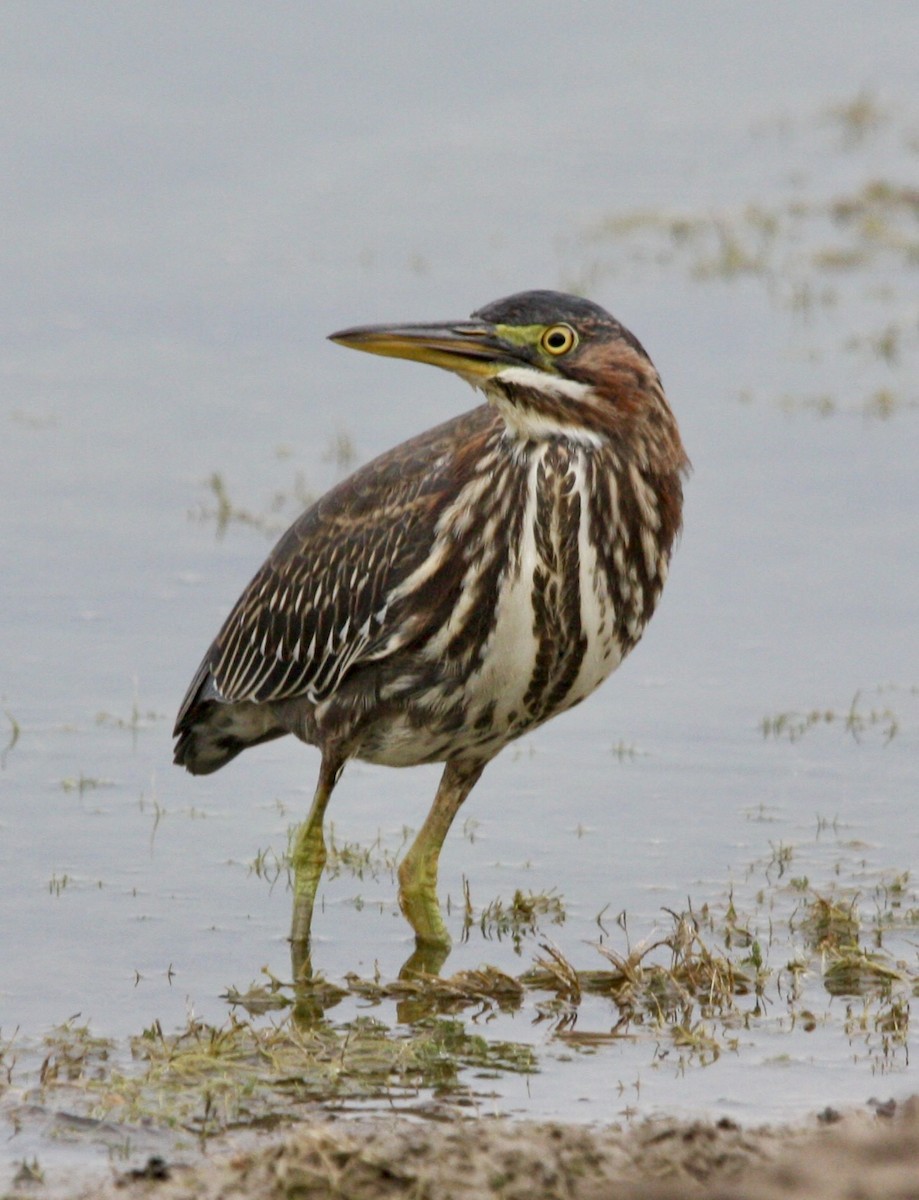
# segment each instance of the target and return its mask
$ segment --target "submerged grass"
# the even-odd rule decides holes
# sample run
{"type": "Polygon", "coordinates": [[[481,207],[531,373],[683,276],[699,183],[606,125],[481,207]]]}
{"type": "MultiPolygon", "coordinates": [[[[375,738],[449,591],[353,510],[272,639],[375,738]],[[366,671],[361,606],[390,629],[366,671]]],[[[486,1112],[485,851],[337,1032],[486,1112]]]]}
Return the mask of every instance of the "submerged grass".
{"type": "Polygon", "coordinates": [[[288,1123],[318,1108],[344,1110],[371,1105],[433,1111],[446,1107],[475,1105],[479,1091],[472,1081],[502,1072],[528,1073],[535,1069],[535,1053],[526,1045],[487,1039],[457,1020],[426,1016],[398,1034],[373,1016],[360,1017],[336,1026],[326,1021],[306,1022],[291,1018],[273,1024],[232,1016],[220,1028],[191,1017],[185,1029],[166,1034],[157,1022],[130,1041],[131,1063],[114,1042],[94,1036],[86,1025],[69,1022],[52,1031],[46,1039],[47,1050],[29,1100],[63,1106],[91,1120],[131,1125],[150,1123],[203,1140],[237,1128],[264,1129],[288,1123]]]}
{"type": "Polygon", "coordinates": [[[890,179],[870,178],[851,191],[829,199],[806,200],[797,195],[768,209],[756,203],[705,215],[651,210],[610,215],[583,232],[582,245],[592,247],[600,256],[592,269],[594,284],[604,273],[615,274],[624,262],[661,267],[678,266],[699,282],[760,278],[782,306],[796,310],[816,302],[822,306],[834,306],[839,298],[835,287],[814,283],[815,278],[891,262],[911,268],[919,258],[919,188],[890,179]],[[604,257],[612,248],[616,258],[604,257]],[[806,297],[800,289],[808,285],[806,297]]]}
{"type": "MultiPolygon", "coordinates": [[[[744,303],[763,303],[777,314],[776,327],[799,364],[792,391],[766,397],[787,413],[887,421],[919,410],[916,382],[919,334],[912,278],[919,259],[919,189],[909,174],[903,177],[902,155],[888,156],[891,166],[885,171],[875,141],[883,130],[886,146],[897,138],[915,145],[915,112],[882,109],[872,94],[862,91],[794,124],[794,137],[784,121],[772,130],[782,139],[789,168],[785,190],[764,204],[759,198],[706,210],[642,209],[604,214],[564,244],[568,290],[590,295],[607,288],[609,280],[634,275],[644,282],[653,274],[698,288],[743,288],[744,303]],[[840,137],[845,159],[836,193],[828,193],[811,171],[815,155],[834,153],[826,145],[827,127],[840,137]]],[[[753,137],[771,136],[762,127],[753,137]]]]}
{"type": "MultiPolygon", "coordinates": [[[[308,487],[303,472],[297,471],[289,487],[277,491],[257,508],[251,508],[239,503],[231,495],[230,488],[222,472],[215,471],[203,482],[209,494],[208,499],[201,501],[188,515],[196,521],[214,524],[218,538],[222,538],[233,525],[247,526],[273,537],[287,527],[294,516],[309,507],[316,499],[315,493],[308,487]]],[[[339,430],[331,439],[322,457],[324,461],[333,465],[338,475],[343,476],[357,464],[358,456],[353,439],[347,431],[339,430]]],[[[282,446],[276,456],[282,459],[289,457],[289,450],[282,446]]]]}
{"type": "Polygon", "coordinates": [[[855,887],[852,861],[818,886],[791,871],[796,849],[784,842],[750,868],[742,902],[734,888],[720,901],[663,913],[662,927],[633,942],[626,914],[617,918],[616,943],[605,932],[589,951],[592,961],[576,962],[539,927],[554,922],[561,899],[516,896],[485,911],[526,913],[531,965],[517,976],[489,965],[443,977],[418,971],[398,980],[349,974],[334,982],[318,974],[295,986],[266,972],[259,984],[226,993],[231,1015],[219,1027],[190,1016],[184,1029],[168,1032],[156,1021],[124,1047],[94,1035],[87,1025],[69,1020],[46,1036],[36,1069],[20,1067],[15,1037],[0,1040],[0,1102],[6,1117],[50,1107],[118,1127],[153,1126],[202,1143],[229,1130],[274,1128],[313,1112],[382,1109],[445,1116],[492,1103],[492,1081],[504,1075],[537,1073],[553,1050],[593,1054],[623,1041],[646,1049],[647,1063],[684,1072],[709,1065],[725,1053],[742,1054],[749,1039],[768,1037],[774,1053],[781,1053],[782,1039],[820,1027],[845,1038],[846,1054],[864,1060],[876,1074],[908,1065],[910,1001],[919,991],[915,931],[919,925],[919,897],[907,872],[884,873],[855,887]],[[497,1018],[526,1023],[518,1040],[492,1036],[489,1026],[497,1018]],[[539,1048],[534,1047],[533,1027],[540,1029],[539,1048]]]}
{"type": "MultiPolygon", "coordinates": [[[[788,710],[764,717],[760,726],[764,738],[795,742],[817,728],[831,726],[843,731],[857,741],[870,734],[879,734],[885,745],[892,741],[902,729],[903,717],[888,704],[874,704],[867,701],[864,691],[860,689],[854,695],[847,708],[813,708],[807,711],[788,710]]],[[[900,709],[916,697],[919,692],[915,687],[903,688],[888,685],[876,690],[879,695],[899,694],[901,698],[900,709]]]]}
{"type": "Polygon", "coordinates": [[[544,893],[521,892],[518,888],[509,903],[497,898],[487,904],[476,921],[471,905],[467,905],[467,921],[463,936],[468,936],[469,927],[476,922],[485,938],[500,940],[509,939],[518,953],[526,937],[535,934],[543,923],[548,922],[559,926],[565,922],[565,910],[561,897],[554,892],[544,893]]]}
{"type": "Polygon", "coordinates": [[[21,726],[13,714],[4,709],[4,714],[10,726],[10,730],[7,742],[0,751],[0,769],[4,769],[9,755],[16,746],[21,736],[21,726]]]}
{"type": "Polygon", "coordinates": [[[232,525],[248,526],[270,536],[275,536],[289,524],[293,513],[301,511],[309,506],[316,497],[306,487],[304,476],[298,472],[289,488],[277,492],[257,510],[243,506],[231,498],[230,491],[222,473],[214,471],[204,483],[210,494],[209,500],[200,502],[188,515],[194,520],[214,524],[218,538],[222,538],[232,525]]]}

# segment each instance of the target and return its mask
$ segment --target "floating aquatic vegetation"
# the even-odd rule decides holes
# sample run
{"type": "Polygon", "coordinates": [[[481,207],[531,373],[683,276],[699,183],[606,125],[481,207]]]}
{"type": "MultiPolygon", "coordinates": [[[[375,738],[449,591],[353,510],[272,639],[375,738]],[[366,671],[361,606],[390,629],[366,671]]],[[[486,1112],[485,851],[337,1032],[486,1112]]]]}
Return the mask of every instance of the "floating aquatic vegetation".
{"type": "Polygon", "coordinates": [[[764,738],[796,742],[811,731],[821,727],[834,727],[844,731],[857,741],[874,732],[879,734],[884,744],[890,743],[900,730],[901,719],[893,708],[886,704],[882,707],[865,705],[865,693],[859,689],[846,709],[828,708],[814,708],[804,712],[791,710],[764,717],[760,726],[764,738]]]}
{"type": "MultiPolygon", "coordinates": [[[[16,1122],[31,1104],[116,1128],[146,1124],[203,1142],[228,1130],[273,1128],[313,1112],[382,1110],[444,1115],[482,1106],[501,1075],[539,1073],[550,1055],[596,1054],[622,1043],[645,1048],[647,1066],[684,1073],[709,1066],[725,1054],[741,1054],[749,1038],[765,1039],[780,1054],[784,1040],[821,1028],[846,1039],[848,1055],[879,1073],[902,1070],[908,1062],[910,998],[919,991],[919,965],[913,941],[919,918],[919,897],[906,870],[864,875],[857,844],[841,841],[833,823],[822,822],[811,846],[779,842],[720,900],[663,913],[660,925],[634,940],[626,913],[577,958],[548,939],[539,923],[553,923],[554,905],[537,903],[533,930],[522,938],[532,955],[531,966],[516,976],[488,964],[442,976],[416,971],[396,979],[350,973],[333,981],[316,972],[293,984],[264,971],[260,982],[225,993],[231,1015],[219,1026],[190,1016],[183,1028],[166,1032],[157,1020],[125,1046],[98,1036],[76,1018],[50,1031],[37,1051],[0,1038],[0,1111],[16,1122]],[[831,855],[820,883],[791,871],[792,863],[812,859],[815,846],[831,855]],[[545,1031],[534,1047],[532,1026],[545,1031]],[[489,1031],[500,1017],[501,1036],[489,1031]]],[[[527,909],[530,900],[516,896],[507,908],[527,909]]]]}

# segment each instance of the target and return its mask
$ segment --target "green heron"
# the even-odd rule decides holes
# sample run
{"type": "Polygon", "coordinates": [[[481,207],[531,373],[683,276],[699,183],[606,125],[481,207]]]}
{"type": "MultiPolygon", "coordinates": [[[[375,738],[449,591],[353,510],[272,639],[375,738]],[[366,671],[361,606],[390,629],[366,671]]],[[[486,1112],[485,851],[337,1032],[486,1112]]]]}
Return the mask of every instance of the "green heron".
{"type": "Polygon", "coordinates": [[[326,856],[323,815],[344,765],[350,757],[392,766],[446,763],[431,810],[399,867],[399,900],[421,947],[450,945],[436,893],[439,852],[452,822],[488,762],[510,741],[581,701],[609,676],[639,639],[660,597],[681,519],[682,476],[689,464],[657,371],[639,341],[604,309],[586,300],[551,291],[530,291],[493,302],[462,322],[353,328],[331,335],[332,341],[372,353],[416,360],[451,370],[485,393],[485,403],[383,454],[327,493],[291,526],[238,600],[191,682],[177,719],[175,761],[197,775],[217,770],[246,748],[289,733],[321,750],[321,764],[312,808],[295,841],[292,943],[307,947],[315,893],[326,856]]]}

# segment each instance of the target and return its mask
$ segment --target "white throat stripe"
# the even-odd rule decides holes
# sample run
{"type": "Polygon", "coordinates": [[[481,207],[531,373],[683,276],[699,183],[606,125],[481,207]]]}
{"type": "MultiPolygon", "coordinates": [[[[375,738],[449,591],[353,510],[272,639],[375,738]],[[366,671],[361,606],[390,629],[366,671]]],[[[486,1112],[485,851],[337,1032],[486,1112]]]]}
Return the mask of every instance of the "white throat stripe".
{"type": "Polygon", "coordinates": [[[584,401],[591,394],[592,389],[589,385],[572,380],[553,376],[529,367],[509,367],[497,373],[495,378],[500,381],[552,395],[562,399],[577,401],[584,401]]]}

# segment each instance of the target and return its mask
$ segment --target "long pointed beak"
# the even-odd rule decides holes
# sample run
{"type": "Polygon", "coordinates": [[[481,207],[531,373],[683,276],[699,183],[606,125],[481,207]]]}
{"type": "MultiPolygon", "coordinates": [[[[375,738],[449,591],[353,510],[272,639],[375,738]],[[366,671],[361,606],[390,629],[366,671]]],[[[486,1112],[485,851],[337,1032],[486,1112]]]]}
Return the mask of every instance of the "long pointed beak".
{"type": "Polygon", "coordinates": [[[528,363],[521,347],[512,345],[499,336],[494,326],[482,321],[464,321],[432,325],[414,324],[398,326],[379,325],[350,328],[330,335],[330,340],[349,347],[371,353],[423,362],[457,373],[474,383],[493,376],[507,366],[528,363]]]}

